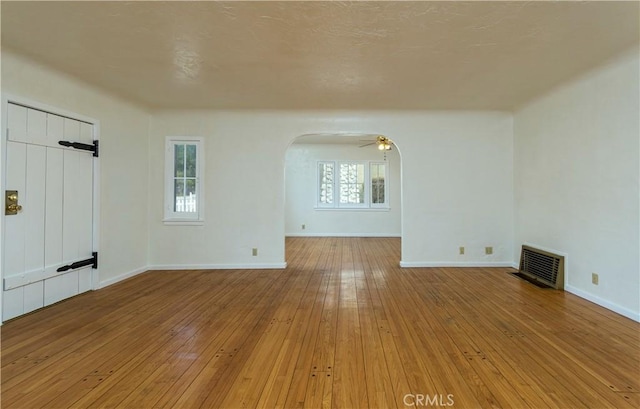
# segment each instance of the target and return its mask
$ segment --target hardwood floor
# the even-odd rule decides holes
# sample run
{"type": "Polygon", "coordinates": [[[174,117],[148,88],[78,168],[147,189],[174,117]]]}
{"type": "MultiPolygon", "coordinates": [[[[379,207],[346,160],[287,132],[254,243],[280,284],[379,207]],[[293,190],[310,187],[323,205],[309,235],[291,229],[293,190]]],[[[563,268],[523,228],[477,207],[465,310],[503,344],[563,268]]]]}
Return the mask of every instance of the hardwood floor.
{"type": "Polygon", "coordinates": [[[374,408],[453,406],[457,407],[556,408],[640,407],[640,325],[570,294],[538,288],[507,273],[507,268],[399,268],[400,240],[393,238],[288,238],[286,270],[242,270],[152,271],[101,290],[84,294],[4,324],[2,328],[2,408],[174,407],[183,408],[297,407],[374,408]]]}

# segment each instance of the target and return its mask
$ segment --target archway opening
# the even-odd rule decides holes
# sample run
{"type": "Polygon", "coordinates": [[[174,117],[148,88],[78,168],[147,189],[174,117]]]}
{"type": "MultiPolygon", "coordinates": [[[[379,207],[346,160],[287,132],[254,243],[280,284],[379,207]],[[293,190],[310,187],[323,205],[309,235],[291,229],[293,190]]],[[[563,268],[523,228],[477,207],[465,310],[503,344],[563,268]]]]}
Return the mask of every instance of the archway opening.
{"type": "Polygon", "coordinates": [[[402,239],[402,167],[400,150],[390,136],[370,133],[315,133],[300,135],[291,142],[285,155],[285,258],[289,257],[286,248],[287,239],[297,237],[389,237],[402,239]]]}

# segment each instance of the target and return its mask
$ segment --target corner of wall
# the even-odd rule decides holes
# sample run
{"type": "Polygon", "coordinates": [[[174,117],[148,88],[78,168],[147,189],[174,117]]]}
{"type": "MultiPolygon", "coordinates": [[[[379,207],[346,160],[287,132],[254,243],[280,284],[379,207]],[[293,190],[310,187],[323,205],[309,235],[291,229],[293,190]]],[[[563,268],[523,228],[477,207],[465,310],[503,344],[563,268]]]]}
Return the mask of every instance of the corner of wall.
{"type": "Polygon", "coordinates": [[[530,241],[571,254],[570,271],[565,288],[572,293],[637,321],[640,314],[640,256],[638,240],[640,225],[640,203],[638,192],[640,169],[640,116],[639,75],[640,58],[638,50],[634,49],[607,61],[517,108],[514,112],[514,260],[521,242],[530,241]],[[600,285],[594,285],[590,279],[593,271],[600,273],[600,285]]]}

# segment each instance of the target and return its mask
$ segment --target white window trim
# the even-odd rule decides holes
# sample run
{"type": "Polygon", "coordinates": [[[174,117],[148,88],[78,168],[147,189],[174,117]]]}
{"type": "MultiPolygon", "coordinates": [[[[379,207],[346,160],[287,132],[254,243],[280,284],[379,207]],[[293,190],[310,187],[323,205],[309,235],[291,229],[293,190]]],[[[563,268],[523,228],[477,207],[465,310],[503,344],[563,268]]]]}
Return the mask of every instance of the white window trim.
{"type": "Polygon", "coordinates": [[[314,209],[320,211],[390,211],[389,200],[389,170],[390,166],[388,161],[364,160],[320,160],[316,162],[316,176],[315,180],[316,200],[314,209]],[[353,163],[364,164],[365,194],[365,203],[359,204],[341,204],[339,201],[339,169],[341,163],[353,163]],[[333,190],[334,198],[332,204],[320,203],[320,164],[324,163],[332,163],[334,167],[334,181],[333,190]],[[385,203],[375,204],[372,203],[372,193],[370,171],[372,164],[385,164],[385,203]]]}
{"type": "Polygon", "coordinates": [[[164,217],[163,222],[166,225],[204,225],[204,160],[205,156],[204,143],[204,138],[200,137],[174,136],[167,136],[165,139],[165,186],[164,217]],[[197,212],[193,213],[179,212],[173,211],[174,167],[174,144],[191,143],[196,145],[196,204],[197,212]]]}

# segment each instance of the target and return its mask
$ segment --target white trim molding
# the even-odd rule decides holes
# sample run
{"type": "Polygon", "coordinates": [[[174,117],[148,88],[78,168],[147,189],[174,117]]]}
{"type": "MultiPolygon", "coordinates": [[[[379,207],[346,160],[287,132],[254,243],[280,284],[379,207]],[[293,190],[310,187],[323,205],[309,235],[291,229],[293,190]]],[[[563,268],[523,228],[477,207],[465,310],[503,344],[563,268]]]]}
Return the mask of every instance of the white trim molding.
{"type": "Polygon", "coordinates": [[[402,236],[399,234],[375,233],[288,233],[284,235],[287,237],[364,237],[362,238],[370,237],[374,237],[378,238],[383,237],[388,237],[399,238],[402,236]]]}
{"type": "Polygon", "coordinates": [[[142,267],[131,271],[117,276],[103,281],[100,281],[96,289],[101,289],[117,283],[145,272],[150,269],[147,267],[142,267]]]}
{"type": "Polygon", "coordinates": [[[316,203],[313,210],[330,210],[334,211],[345,210],[364,210],[368,211],[375,210],[389,210],[389,162],[376,160],[318,160],[316,163],[316,203]],[[342,203],[340,199],[343,191],[341,187],[343,183],[356,184],[356,183],[347,182],[340,176],[342,171],[342,165],[362,167],[363,191],[363,203],[342,203]],[[384,195],[384,203],[374,203],[373,192],[373,179],[371,170],[373,166],[384,166],[384,174],[382,184],[384,195]],[[324,185],[331,186],[331,203],[323,202],[322,187],[324,185]],[[327,181],[327,178],[323,176],[321,168],[326,170],[327,166],[331,168],[331,180],[327,181]]]}
{"type": "Polygon", "coordinates": [[[596,304],[618,314],[635,321],[640,323],[640,312],[635,312],[629,309],[601,298],[597,296],[582,290],[570,285],[565,285],[565,291],[591,302],[596,304]]]}
{"type": "Polygon", "coordinates": [[[194,136],[165,136],[165,187],[164,216],[163,221],[165,225],[204,225],[204,195],[205,158],[204,137],[194,136]],[[176,146],[183,146],[183,164],[184,168],[182,176],[175,175],[175,152],[176,146]],[[187,176],[187,146],[195,146],[195,165],[194,169],[195,175],[187,176]],[[178,197],[174,183],[179,180],[183,183],[183,195],[178,197]],[[195,192],[187,197],[187,184],[190,180],[195,184],[195,192]],[[178,198],[181,198],[181,210],[176,209],[178,198]]]}
{"type": "Polygon", "coordinates": [[[282,263],[245,264],[209,264],[205,265],[201,264],[195,265],[155,265],[142,267],[120,275],[103,281],[100,281],[97,289],[101,289],[146,272],[154,270],[218,270],[263,269],[285,269],[288,263],[284,262],[282,263]]]}
{"type": "Polygon", "coordinates": [[[284,262],[282,263],[272,263],[250,264],[196,264],[186,265],[182,264],[168,265],[153,265],[148,267],[148,270],[222,270],[220,269],[229,270],[254,269],[285,269],[288,263],[284,262]]]}
{"type": "Polygon", "coordinates": [[[479,261],[475,262],[472,261],[468,262],[457,262],[453,261],[445,262],[447,261],[439,262],[410,262],[400,261],[399,265],[403,268],[418,268],[441,267],[512,267],[512,261],[497,261],[483,262],[479,261]]]}

